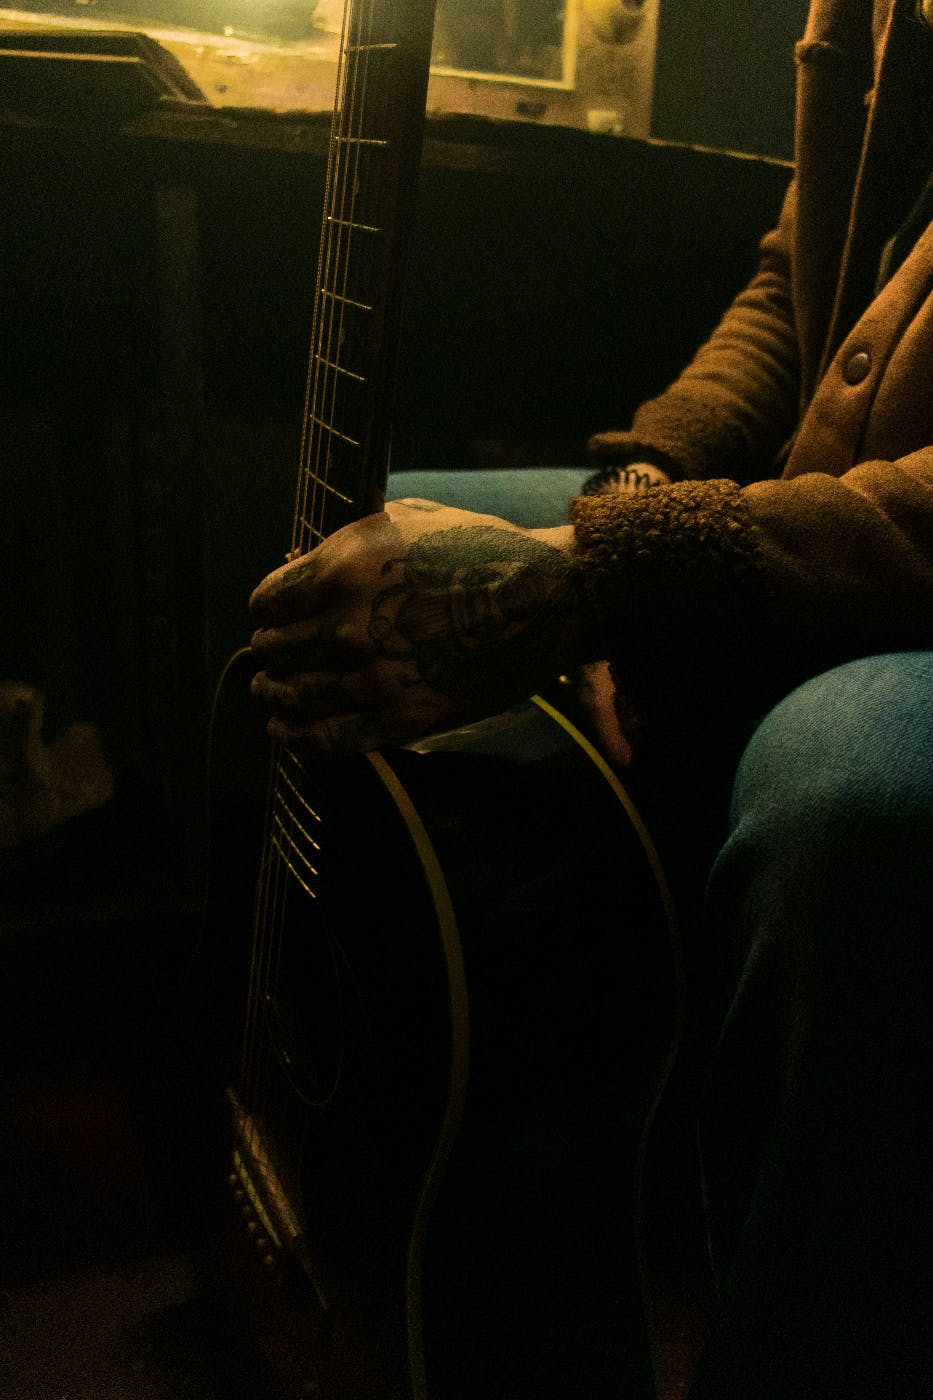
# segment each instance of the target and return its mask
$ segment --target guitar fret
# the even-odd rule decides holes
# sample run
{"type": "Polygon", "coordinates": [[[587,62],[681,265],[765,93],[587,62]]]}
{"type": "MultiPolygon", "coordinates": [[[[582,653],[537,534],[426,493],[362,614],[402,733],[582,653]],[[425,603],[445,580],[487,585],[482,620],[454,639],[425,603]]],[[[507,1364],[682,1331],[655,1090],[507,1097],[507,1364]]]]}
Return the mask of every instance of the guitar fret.
{"type": "Polygon", "coordinates": [[[333,139],[340,144],[386,148],[389,144],[388,140],[380,138],[368,138],[338,135],[333,139]]]}
{"type": "Polygon", "coordinates": [[[377,226],[348,219],[339,218],[328,214],[326,222],[342,227],[357,231],[363,231],[373,233],[378,233],[382,230],[377,226]]]}
{"type": "Polygon", "coordinates": [[[372,312],[374,308],[371,305],[337,293],[322,286],[319,290],[321,295],[339,303],[350,306],[365,312],[372,312]]]}
{"type": "Polygon", "coordinates": [[[313,524],[302,515],[298,516],[298,523],[310,536],[316,543],[321,543],[327,537],[325,532],[320,529],[320,527],[313,524]]]}
{"type": "MultiPolygon", "coordinates": [[[[321,848],[312,836],[305,828],[280,793],[276,800],[283,817],[289,820],[294,829],[289,835],[289,842],[291,847],[314,875],[318,875],[318,870],[298,842],[296,831],[317,855],[321,854],[321,848]]],[[[286,829],[286,824],[282,819],[282,830],[286,829]]]]}
{"type": "Polygon", "coordinates": [[[279,839],[274,834],[271,838],[271,844],[278,853],[283,862],[292,875],[305,892],[313,899],[317,899],[317,894],[310,886],[307,881],[297,869],[280,843],[279,839]]]}
{"type": "Polygon", "coordinates": [[[368,383],[367,378],[338,363],[329,360],[323,356],[319,355],[316,358],[318,363],[331,370],[361,384],[368,383]]]}
{"type": "MultiPolygon", "coordinates": [[[[278,770],[278,775],[285,783],[309,816],[320,825],[322,817],[317,813],[281,764],[278,770]]],[[[318,845],[314,840],[309,834],[308,839],[316,846],[318,845]]],[[[295,767],[299,766],[295,760],[295,767]]]]}
{"type": "MultiPolygon", "coordinates": [[[[278,811],[291,822],[310,847],[319,853],[320,849],[319,844],[301,823],[297,814],[289,805],[279,790],[276,794],[276,802],[278,811]]],[[[289,839],[294,840],[293,832],[289,839]]]]}
{"type": "Polygon", "coordinates": [[[399,46],[394,42],[382,42],[380,43],[375,43],[347,45],[344,52],[348,53],[355,53],[384,50],[394,50],[399,46]]]}
{"type": "MultiPolygon", "coordinates": [[[[302,823],[297,813],[282,794],[281,790],[276,791],[276,803],[277,809],[294,827],[310,848],[319,853],[321,848],[319,844],[302,823]]],[[[300,798],[300,794],[295,794],[300,798]]]]}
{"type": "MultiPolygon", "coordinates": [[[[324,430],[328,432],[352,446],[357,448],[361,446],[359,441],[339,431],[335,427],[316,415],[312,414],[309,417],[311,421],[324,430]]],[[[336,489],[328,485],[328,483],[322,481],[321,483],[326,489],[334,491],[337,495],[341,495],[336,489]]],[[[349,498],[341,496],[345,500],[349,500],[349,498]]]]}
{"type": "Polygon", "coordinates": [[[292,750],[286,748],[284,751],[287,757],[291,762],[294,768],[304,779],[309,780],[309,776],[306,768],[296,753],[292,750]]]}
{"type": "MultiPolygon", "coordinates": [[[[319,872],[294,838],[293,834],[288,831],[279,813],[276,811],[273,816],[274,824],[278,830],[281,839],[285,841],[307,868],[312,875],[317,876],[319,872]]],[[[316,850],[320,849],[309,836],[309,840],[316,850]]],[[[296,826],[303,830],[296,821],[296,826]]]]}
{"type": "MultiPolygon", "coordinates": [[[[319,872],[292,833],[288,831],[280,815],[275,811],[273,818],[276,834],[272,838],[283,843],[288,849],[303,865],[311,877],[318,877],[319,872]]],[[[315,843],[311,843],[318,849],[315,843]]]]}
{"type": "MultiPolygon", "coordinates": [[[[279,772],[285,773],[284,763],[287,760],[299,780],[303,779],[306,783],[310,783],[309,775],[298,757],[293,750],[284,747],[282,751],[283,758],[279,766],[279,772]]],[[[315,820],[321,821],[320,817],[314,812],[315,820]]],[[[295,784],[291,778],[287,778],[294,788],[295,784]]],[[[310,805],[306,803],[311,811],[310,805]]]]}
{"type": "Polygon", "coordinates": [[[328,481],[312,471],[308,471],[308,478],[316,487],[320,487],[327,494],[339,500],[344,504],[354,508],[357,504],[355,500],[342,492],[328,481]]]}

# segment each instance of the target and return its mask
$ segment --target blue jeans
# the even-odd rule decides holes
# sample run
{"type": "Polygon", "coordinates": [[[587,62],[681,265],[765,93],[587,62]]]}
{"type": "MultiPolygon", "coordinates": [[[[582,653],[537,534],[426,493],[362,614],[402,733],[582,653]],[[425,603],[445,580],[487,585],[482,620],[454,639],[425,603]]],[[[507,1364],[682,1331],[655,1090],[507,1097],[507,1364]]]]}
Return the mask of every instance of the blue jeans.
{"type": "Polygon", "coordinates": [[[816,677],[784,699],[761,723],[743,755],[734,787],[731,832],[710,873],[706,910],[709,931],[722,952],[729,1007],[710,1069],[700,1115],[700,1139],[710,1246],[717,1287],[718,1323],[690,1395],[698,1400],[928,1400],[933,1394],[933,652],[866,657],[816,677]]]}
{"type": "Polygon", "coordinates": [[[594,469],[589,466],[577,468],[515,468],[454,471],[405,471],[390,475],[387,493],[388,500],[409,496],[434,500],[443,504],[495,515],[527,528],[544,528],[569,523],[567,504],[594,469]]]}

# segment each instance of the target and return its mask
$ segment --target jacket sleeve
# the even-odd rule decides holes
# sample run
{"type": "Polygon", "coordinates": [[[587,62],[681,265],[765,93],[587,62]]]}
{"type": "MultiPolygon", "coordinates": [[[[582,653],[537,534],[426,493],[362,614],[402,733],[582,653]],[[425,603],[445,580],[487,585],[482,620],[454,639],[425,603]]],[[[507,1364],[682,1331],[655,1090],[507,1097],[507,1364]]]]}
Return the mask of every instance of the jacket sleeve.
{"type": "Polygon", "coordinates": [[[788,251],[795,204],[795,188],[791,183],[778,226],[761,241],[758,273],[734,301],[716,329],[677,380],[661,394],[640,406],[629,429],[597,433],[590,439],[589,450],[602,464],[584,490],[597,490],[614,464],[643,458],[664,466],[673,479],[727,477],[746,482],[771,472],[779,451],[794,427],[799,407],[797,340],[791,299],[788,251]]]}
{"type": "Polygon", "coordinates": [[[741,486],[730,480],[677,482],[634,497],[617,493],[579,497],[571,506],[586,590],[618,682],[644,731],[684,723],[720,731],[749,723],[800,682],[839,663],[877,652],[933,648],[933,445],[896,461],[866,461],[839,478],[817,473],[741,486]]]}

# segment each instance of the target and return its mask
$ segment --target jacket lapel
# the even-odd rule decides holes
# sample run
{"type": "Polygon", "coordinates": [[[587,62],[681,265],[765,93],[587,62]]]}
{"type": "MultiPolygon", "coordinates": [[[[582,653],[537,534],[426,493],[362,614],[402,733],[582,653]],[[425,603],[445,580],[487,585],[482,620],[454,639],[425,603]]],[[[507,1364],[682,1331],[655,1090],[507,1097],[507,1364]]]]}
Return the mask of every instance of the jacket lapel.
{"type": "Polygon", "coordinates": [[[824,368],[872,298],[882,251],[929,175],[933,145],[933,37],[914,17],[914,0],[894,0],[887,17],[876,14],[875,85],[868,97],[868,117],[842,256],[841,270],[818,374],[824,368]]]}
{"type": "Polygon", "coordinates": [[[852,192],[862,152],[866,117],[865,95],[872,85],[871,0],[813,0],[804,37],[796,47],[797,81],[795,210],[792,255],[793,292],[801,359],[802,396],[807,403],[814,388],[832,314],[839,273],[849,229],[852,192]]]}

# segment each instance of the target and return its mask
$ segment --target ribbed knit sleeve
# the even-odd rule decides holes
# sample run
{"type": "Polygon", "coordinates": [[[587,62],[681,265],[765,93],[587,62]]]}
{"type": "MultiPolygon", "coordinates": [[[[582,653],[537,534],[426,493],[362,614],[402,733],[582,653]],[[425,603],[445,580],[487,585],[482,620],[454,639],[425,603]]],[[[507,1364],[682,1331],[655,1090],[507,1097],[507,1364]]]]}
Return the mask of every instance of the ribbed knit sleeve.
{"type": "Polygon", "coordinates": [[[571,504],[584,589],[618,683],[641,722],[655,728],[687,722],[724,730],[752,721],[798,683],[837,664],[878,652],[933,648],[933,446],[894,461],[864,462],[838,478],[818,472],[741,487],[728,480],[672,483],[638,495],[616,493],[576,498],[571,504]]]}
{"type": "Polygon", "coordinates": [[[637,715],[639,725],[668,726],[688,718],[727,727],[740,721],[775,692],[774,653],[781,648],[780,623],[770,604],[761,551],[744,493],[733,481],[716,480],[659,486],[641,495],[610,494],[579,497],[570,504],[585,589],[628,711],[637,715]]]}

